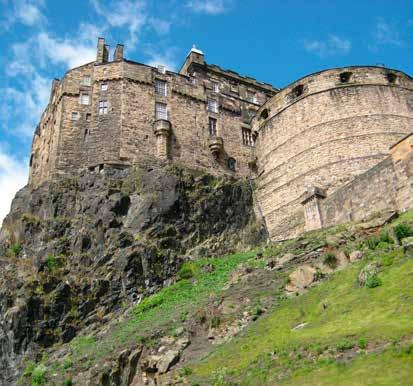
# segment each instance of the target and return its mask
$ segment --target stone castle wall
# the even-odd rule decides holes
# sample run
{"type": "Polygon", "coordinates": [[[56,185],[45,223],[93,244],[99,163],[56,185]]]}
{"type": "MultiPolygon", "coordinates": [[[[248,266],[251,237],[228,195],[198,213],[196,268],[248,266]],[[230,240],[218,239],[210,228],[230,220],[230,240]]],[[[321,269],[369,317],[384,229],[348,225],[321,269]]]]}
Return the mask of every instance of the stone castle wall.
{"type": "Polygon", "coordinates": [[[85,168],[101,170],[106,165],[129,166],[157,156],[159,138],[154,130],[156,125],[155,104],[159,102],[167,104],[170,132],[166,134],[167,162],[179,162],[189,167],[206,169],[211,172],[246,176],[251,173],[250,161],[254,159],[254,146],[244,144],[242,132],[243,128],[251,129],[250,122],[252,116],[264,102],[278,91],[273,87],[205,63],[203,55],[196,50],[191,51],[180,74],[174,73],[123,59],[119,56],[112,62],[99,57],[102,51],[98,49],[98,61],[68,71],[62,80],[55,82],[50,102],[43,115],[33,141],[32,160],[30,170],[30,183],[34,186],[56,175],[76,173],[85,168]],[[156,95],[155,83],[158,79],[167,82],[167,96],[156,95]],[[216,137],[222,145],[215,154],[211,153],[210,141],[216,137]],[[216,135],[211,137],[208,126],[210,117],[216,119],[216,135]],[[218,112],[208,110],[208,99],[217,100],[218,112]],[[99,105],[104,101],[107,107],[107,113],[99,115],[99,105]],[[218,83],[219,90],[213,90],[212,82],[218,83]],[[247,92],[253,95],[255,100],[247,99],[247,92]],[[84,96],[89,99],[87,104],[81,103],[84,96]],[[230,165],[230,158],[236,162],[230,165]]]}
{"type": "Polygon", "coordinates": [[[301,202],[303,193],[312,185],[322,188],[328,196],[356,176],[363,173],[389,156],[389,147],[412,131],[413,123],[413,80],[403,73],[375,67],[356,67],[328,70],[302,79],[281,91],[262,107],[253,122],[253,126],[259,133],[256,151],[259,163],[258,200],[267,222],[270,234],[275,240],[294,236],[304,230],[304,217],[301,202]]]}
{"type": "Polygon", "coordinates": [[[264,217],[271,237],[276,240],[294,237],[302,231],[362,217],[374,209],[398,207],[402,210],[413,205],[410,189],[412,160],[410,140],[402,139],[413,130],[413,79],[401,72],[378,67],[351,67],[328,70],[302,78],[280,91],[269,85],[207,63],[202,52],[192,48],[179,74],[123,59],[123,46],[117,46],[113,60],[109,61],[108,52],[103,39],[99,39],[96,61],[68,71],[62,79],[53,81],[50,101],[42,116],[33,139],[29,182],[34,187],[57,175],[74,175],[84,169],[103,171],[107,166],[126,167],[157,159],[162,163],[178,162],[190,168],[201,168],[211,173],[253,177],[257,182],[257,202],[264,217]],[[167,104],[167,119],[157,119],[155,112],[156,103],[167,104]],[[167,92],[165,96],[156,93],[155,84],[158,80],[166,82],[167,92]],[[211,118],[216,120],[216,133],[211,135],[208,124],[211,118]],[[217,113],[208,108],[208,100],[216,100],[218,107],[217,113]],[[99,114],[101,102],[105,102],[105,114],[99,114]],[[245,132],[249,132],[250,142],[245,144],[245,132]]]}

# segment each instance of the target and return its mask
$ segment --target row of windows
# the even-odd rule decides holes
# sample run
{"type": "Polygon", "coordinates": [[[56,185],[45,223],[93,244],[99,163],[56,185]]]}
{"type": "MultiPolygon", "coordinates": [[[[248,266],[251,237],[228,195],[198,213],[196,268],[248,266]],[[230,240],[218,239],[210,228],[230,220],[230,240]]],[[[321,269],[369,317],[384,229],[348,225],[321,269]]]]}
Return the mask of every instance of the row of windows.
{"type": "MultiPolygon", "coordinates": [[[[242,129],[242,141],[243,145],[251,147],[255,147],[255,137],[253,134],[251,129],[244,127],[242,129]]],[[[209,135],[212,137],[217,136],[217,119],[212,117],[209,117],[208,128],[209,135]]]]}
{"type": "MultiPolygon", "coordinates": [[[[339,80],[341,84],[349,83],[354,73],[350,72],[343,72],[339,74],[339,80]]],[[[302,85],[297,85],[297,86],[293,88],[292,92],[293,96],[297,97],[303,94],[304,90],[304,86],[302,85]]],[[[386,73],[385,77],[389,83],[395,83],[396,79],[397,79],[397,75],[389,72],[390,73],[386,73]]]]}
{"type": "MultiPolygon", "coordinates": [[[[167,96],[167,82],[163,80],[157,79],[155,81],[155,91],[156,95],[165,96],[167,96]]],[[[253,103],[257,103],[257,97],[255,92],[247,91],[246,97],[248,101],[253,103]]],[[[220,84],[217,82],[212,82],[212,89],[214,93],[219,93],[220,91],[220,84]]],[[[212,100],[211,102],[214,103],[218,103],[216,101],[212,100]]]]}

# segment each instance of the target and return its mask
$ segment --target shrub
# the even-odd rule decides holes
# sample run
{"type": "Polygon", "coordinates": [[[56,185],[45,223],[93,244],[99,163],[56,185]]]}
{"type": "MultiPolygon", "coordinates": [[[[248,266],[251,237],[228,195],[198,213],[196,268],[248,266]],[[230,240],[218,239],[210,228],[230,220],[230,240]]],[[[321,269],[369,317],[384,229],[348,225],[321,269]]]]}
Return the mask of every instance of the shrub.
{"type": "Polygon", "coordinates": [[[185,366],[180,369],[179,370],[179,375],[182,377],[186,376],[191,375],[193,371],[192,370],[190,367],[185,366]]]}
{"type": "Polygon", "coordinates": [[[196,275],[196,267],[194,263],[190,262],[185,262],[182,266],[178,272],[178,275],[181,280],[184,279],[189,279],[196,275]]]}
{"type": "Polygon", "coordinates": [[[56,270],[59,266],[60,265],[58,260],[55,256],[51,255],[48,255],[46,259],[46,265],[49,270],[52,271],[56,270]]]}
{"type": "Polygon", "coordinates": [[[33,371],[32,374],[31,385],[34,386],[38,386],[44,384],[45,380],[45,377],[47,369],[45,365],[41,364],[37,366],[36,366],[33,371]]]}
{"type": "Polygon", "coordinates": [[[368,343],[367,339],[362,337],[361,336],[358,340],[358,347],[362,349],[365,349],[367,347],[368,343]]]}
{"type": "Polygon", "coordinates": [[[12,245],[10,249],[14,256],[15,256],[19,255],[20,251],[21,253],[22,247],[19,243],[16,243],[12,245]]]}
{"type": "Polygon", "coordinates": [[[377,275],[378,274],[369,274],[367,278],[365,283],[365,287],[369,288],[373,288],[377,287],[381,285],[381,282],[377,275]]]}
{"type": "Polygon", "coordinates": [[[337,259],[334,253],[331,252],[327,252],[324,256],[323,260],[323,264],[324,264],[333,269],[336,268],[337,264],[337,259]]]}
{"type": "Polygon", "coordinates": [[[214,315],[211,320],[211,326],[212,328],[216,328],[219,327],[219,326],[221,322],[220,317],[216,315],[214,315]]]}
{"type": "Polygon", "coordinates": [[[399,242],[404,238],[408,237],[413,236],[413,231],[412,227],[407,224],[403,223],[397,225],[393,228],[395,235],[399,242]]]}
{"type": "Polygon", "coordinates": [[[383,230],[382,230],[379,235],[380,241],[381,242],[389,244],[393,244],[394,242],[393,238],[390,235],[387,231],[383,230]]]}
{"type": "Polygon", "coordinates": [[[380,238],[378,236],[374,235],[365,240],[365,244],[369,249],[374,250],[375,250],[377,246],[380,242],[380,238]]]}
{"type": "Polygon", "coordinates": [[[336,345],[337,350],[341,351],[346,350],[348,350],[354,347],[354,343],[348,340],[345,340],[338,342],[336,345]]]}
{"type": "Polygon", "coordinates": [[[63,386],[71,386],[73,385],[73,381],[70,379],[66,379],[65,381],[64,379],[63,386]]]}

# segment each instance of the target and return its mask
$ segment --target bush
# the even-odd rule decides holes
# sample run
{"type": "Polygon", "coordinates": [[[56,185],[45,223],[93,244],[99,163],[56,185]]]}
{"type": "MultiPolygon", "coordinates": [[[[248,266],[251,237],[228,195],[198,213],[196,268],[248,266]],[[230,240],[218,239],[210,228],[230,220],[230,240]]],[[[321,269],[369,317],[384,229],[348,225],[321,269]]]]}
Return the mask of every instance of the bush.
{"type": "Polygon", "coordinates": [[[341,351],[346,350],[348,350],[354,347],[354,343],[348,340],[345,340],[338,342],[336,345],[337,350],[341,351]]]}
{"type": "Polygon", "coordinates": [[[380,241],[381,242],[389,244],[393,244],[394,242],[393,238],[390,235],[387,231],[383,230],[382,230],[379,235],[380,241]]]}
{"type": "Polygon", "coordinates": [[[365,287],[369,288],[373,288],[377,287],[381,285],[381,282],[377,275],[378,274],[370,274],[372,275],[368,275],[368,276],[365,283],[365,287]]]}
{"type": "Polygon", "coordinates": [[[34,386],[39,386],[45,383],[45,377],[47,369],[45,365],[41,364],[40,365],[36,366],[33,371],[32,374],[31,385],[34,386]]]}
{"type": "Polygon", "coordinates": [[[375,250],[377,246],[380,242],[380,238],[378,236],[374,235],[365,240],[365,244],[369,249],[374,250],[375,250]]]}
{"type": "Polygon", "coordinates": [[[56,270],[59,266],[60,265],[58,260],[55,256],[51,255],[48,255],[46,259],[46,265],[49,270],[52,271],[56,270]]]}
{"type": "Polygon", "coordinates": [[[184,279],[189,279],[196,275],[196,267],[194,263],[190,262],[185,262],[182,266],[178,272],[178,276],[181,280],[184,279]]]}
{"type": "Polygon", "coordinates": [[[408,237],[413,236],[413,231],[412,227],[407,224],[403,223],[397,225],[393,228],[395,235],[399,242],[404,238],[408,237]]]}
{"type": "Polygon", "coordinates": [[[19,255],[20,251],[21,253],[22,247],[19,243],[16,243],[12,245],[10,249],[14,256],[15,256],[19,255]]]}
{"type": "Polygon", "coordinates": [[[358,342],[358,346],[359,348],[363,349],[367,348],[368,342],[366,338],[360,337],[362,338],[359,338],[358,342]]]}
{"type": "Polygon", "coordinates": [[[219,326],[221,322],[220,317],[216,315],[214,315],[211,320],[211,328],[215,328],[219,327],[219,326]]]}
{"type": "Polygon", "coordinates": [[[330,252],[327,252],[324,256],[323,260],[323,264],[324,264],[333,269],[337,267],[337,259],[334,253],[330,252]]]}

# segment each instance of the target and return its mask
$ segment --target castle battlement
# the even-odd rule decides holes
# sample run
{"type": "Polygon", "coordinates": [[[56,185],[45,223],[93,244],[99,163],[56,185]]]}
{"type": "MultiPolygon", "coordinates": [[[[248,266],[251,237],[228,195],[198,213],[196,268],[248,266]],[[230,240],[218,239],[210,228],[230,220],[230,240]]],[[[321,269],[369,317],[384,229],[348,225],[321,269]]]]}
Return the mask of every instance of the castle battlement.
{"type": "MultiPolygon", "coordinates": [[[[323,226],[366,214],[368,210],[356,211],[346,195],[346,217],[321,203],[333,202],[340,207],[337,192],[358,177],[358,181],[368,181],[360,177],[374,168],[376,177],[385,172],[389,182],[398,173],[391,160],[390,147],[413,132],[413,79],[402,72],[381,67],[362,66],[331,69],[307,76],[280,90],[268,84],[206,62],[204,53],[196,48],[191,49],[178,73],[128,60],[123,57],[124,45],[117,45],[111,59],[104,39],[98,38],[96,61],[68,70],[61,80],[55,79],[52,84],[50,99],[34,135],[30,163],[30,184],[34,187],[56,176],[74,175],[83,170],[103,172],[107,166],[128,167],[152,160],[164,164],[178,162],[190,168],[199,168],[214,173],[257,178],[257,201],[265,218],[271,236],[275,239],[291,237],[307,229],[323,226]],[[309,191],[320,191],[326,196],[315,195],[304,200],[309,191]]],[[[393,199],[379,205],[386,207],[400,207],[396,192],[387,192],[393,199]]],[[[410,181],[409,173],[403,173],[405,181],[410,181]]]]}

